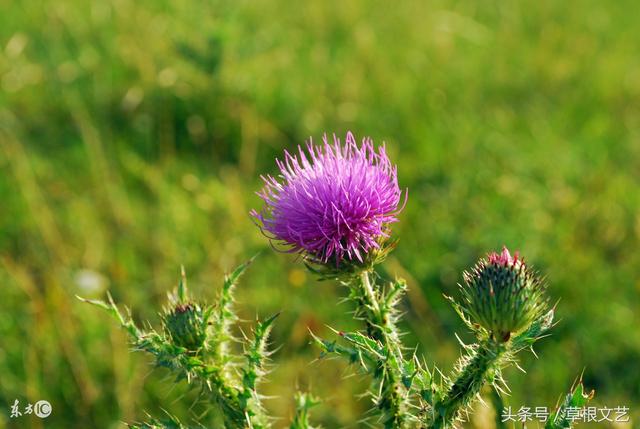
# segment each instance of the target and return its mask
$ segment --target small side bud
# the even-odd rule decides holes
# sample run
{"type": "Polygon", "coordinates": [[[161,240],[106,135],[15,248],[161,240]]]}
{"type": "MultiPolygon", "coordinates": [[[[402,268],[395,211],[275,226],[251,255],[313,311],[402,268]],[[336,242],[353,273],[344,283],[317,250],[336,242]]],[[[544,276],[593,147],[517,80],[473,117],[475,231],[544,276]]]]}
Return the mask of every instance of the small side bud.
{"type": "Polygon", "coordinates": [[[203,310],[198,304],[192,303],[179,303],[164,314],[163,321],[165,330],[170,337],[174,344],[185,348],[190,351],[194,352],[200,350],[204,345],[207,338],[208,316],[209,312],[203,310]]]}
{"type": "Polygon", "coordinates": [[[478,325],[483,328],[497,341],[506,342],[514,335],[523,331],[544,314],[547,307],[547,300],[544,295],[545,287],[543,280],[531,269],[526,265],[517,252],[512,256],[505,246],[500,254],[494,252],[479,261],[471,270],[464,273],[464,284],[460,285],[463,301],[461,307],[474,325],[478,325]]]}
{"type": "Polygon", "coordinates": [[[186,348],[189,352],[197,352],[204,346],[207,339],[209,322],[212,312],[210,307],[203,308],[198,304],[192,301],[187,286],[187,281],[184,267],[181,267],[181,275],[179,283],[173,293],[169,294],[169,306],[165,309],[162,317],[164,329],[167,334],[175,345],[186,348]]]}

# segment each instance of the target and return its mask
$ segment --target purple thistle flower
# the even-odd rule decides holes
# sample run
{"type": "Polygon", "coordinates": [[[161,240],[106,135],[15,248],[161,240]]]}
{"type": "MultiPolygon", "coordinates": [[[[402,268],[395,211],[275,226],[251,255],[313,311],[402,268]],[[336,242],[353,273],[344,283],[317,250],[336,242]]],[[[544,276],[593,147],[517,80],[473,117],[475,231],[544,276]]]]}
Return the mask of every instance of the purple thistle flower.
{"type": "Polygon", "coordinates": [[[261,212],[251,210],[251,215],[261,229],[270,239],[284,244],[289,252],[300,252],[320,262],[326,263],[332,259],[338,264],[344,259],[362,261],[368,252],[380,248],[382,240],[389,237],[389,224],[397,221],[402,194],[397,182],[397,167],[391,164],[383,145],[376,150],[370,138],[364,138],[359,147],[352,133],[348,132],[344,146],[334,134],[332,145],[325,134],[322,145],[313,145],[311,139],[307,144],[306,152],[299,146],[297,156],[286,152],[284,161],[275,160],[281,172],[277,179],[271,176],[261,176],[266,185],[258,194],[266,203],[261,212]]]}
{"type": "Polygon", "coordinates": [[[518,264],[518,262],[523,263],[523,261],[520,257],[518,250],[514,254],[514,256],[512,256],[506,246],[503,246],[502,252],[499,254],[495,252],[491,252],[488,256],[488,260],[490,264],[508,266],[513,266],[518,264]]]}

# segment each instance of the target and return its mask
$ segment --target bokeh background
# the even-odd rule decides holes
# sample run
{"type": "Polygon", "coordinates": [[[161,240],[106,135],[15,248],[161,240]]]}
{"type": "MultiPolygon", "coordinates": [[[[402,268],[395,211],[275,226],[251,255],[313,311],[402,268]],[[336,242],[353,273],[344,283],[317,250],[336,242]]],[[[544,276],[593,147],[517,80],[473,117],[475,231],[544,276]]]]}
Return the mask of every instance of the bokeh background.
{"type": "MultiPolygon", "coordinates": [[[[184,263],[195,294],[211,299],[221,285],[223,273],[262,250],[238,288],[239,312],[248,321],[283,310],[273,335],[275,367],[263,391],[275,397],[266,403],[283,428],[291,414],[295,387],[308,388],[325,400],[313,415],[325,428],[352,427],[370,403],[356,397],[369,384],[338,361],[314,362],[318,351],[308,344],[307,326],[321,335],[332,336],[327,327],[353,328],[348,305],[335,305],[345,291],[331,282],[320,283],[306,273],[294,256],[274,253],[247,214],[259,204],[260,173],[275,173],[274,156],[326,131],[343,135],[347,129],[385,143],[398,168],[401,185],[409,189],[408,203],[394,232],[401,244],[384,266],[387,276],[405,276],[411,289],[405,305],[407,341],[446,372],[460,354],[454,332],[471,339],[441,294],[454,294],[462,272],[485,252],[506,245],[519,250],[548,277],[560,324],[536,347],[540,360],[529,354],[521,357],[527,376],[512,368],[507,373],[512,391],[506,406],[552,406],[583,370],[585,385],[597,390],[594,406],[629,406],[634,423],[614,427],[638,427],[640,416],[640,24],[636,1],[559,1],[485,2],[467,1],[343,2],[151,0],[29,1],[1,0],[0,35],[0,427],[117,428],[150,412],[161,416],[163,408],[187,420],[194,412],[183,384],[174,388],[164,372],[152,372],[146,356],[129,353],[126,337],[107,315],[74,299],[75,294],[98,299],[109,289],[117,301],[132,307],[134,318],[158,323],[157,314],[184,263]],[[9,408],[16,398],[23,404],[46,398],[55,408],[49,419],[9,419],[9,408]]],[[[492,428],[491,407],[480,406],[469,427],[492,428]]]]}

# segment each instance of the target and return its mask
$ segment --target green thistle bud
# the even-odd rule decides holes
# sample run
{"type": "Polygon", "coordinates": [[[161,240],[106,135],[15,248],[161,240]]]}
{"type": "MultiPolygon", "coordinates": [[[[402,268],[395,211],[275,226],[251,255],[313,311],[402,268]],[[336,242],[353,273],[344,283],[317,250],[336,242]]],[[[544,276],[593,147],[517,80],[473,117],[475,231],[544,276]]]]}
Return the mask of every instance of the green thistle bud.
{"type": "Polygon", "coordinates": [[[198,304],[192,303],[177,303],[174,308],[166,312],[163,319],[165,330],[175,344],[185,348],[190,351],[197,351],[202,348],[206,340],[209,315],[210,311],[204,311],[198,304]]]}
{"type": "Polygon", "coordinates": [[[464,273],[464,284],[460,285],[463,301],[462,309],[473,325],[483,328],[495,339],[499,341],[508,341],[511,336],[521,332],[527,328],[537,319],[543,315],[547,307],[547,300],[544,295],[545,287],[543,280],[525,264],[517,252],[512,257],[507,248],[503,247],[502,254],[492,253],[485,259],[481,259],[471,270],[464,273]]]}

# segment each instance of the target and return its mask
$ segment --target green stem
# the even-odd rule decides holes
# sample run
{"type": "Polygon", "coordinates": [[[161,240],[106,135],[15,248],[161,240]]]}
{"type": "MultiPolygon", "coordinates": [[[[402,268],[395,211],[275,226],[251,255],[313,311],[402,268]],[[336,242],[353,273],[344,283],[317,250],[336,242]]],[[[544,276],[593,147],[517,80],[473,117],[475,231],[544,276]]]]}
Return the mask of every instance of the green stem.
{"type": "Polygon", "coordinates": [[[258,322],[254,330],[254,338],[245,351],[246,363],[242,369],[242,388],[239,393],[238,397],[240,406],[248,421],[248,427],[255,429],[270,428],[270,423],[267,418],[261,402],[260,396],[257,391],[257,386],[265,372],[265,364],[268,356],[267,347],[268,338],[274,321],[278,315],[277,314],[263,321],[258,322]]]}
{"type": "Polygon", "coordinates": [[[374,291],[370,280],[368,271],[363,271],[360,276],[360,280],[362,288],[367,299],[367,304],[371,307],[373,314],[379,315],[380,311],[379,304],[374,291]]]}
{"type": "Polygon", "coordinates": [[[502,414],[504,407],[504,403],[502,398],[497,390],[493,386],[491,389],[491,399],[494,410],[495,416],[495,429],[506,429],[507,427],[505,423],[502,418],[502,414]]]}
{"type": "Polygon", "coordinates": [[[445,397],[438,401],[434,406],[435,418],[430,428],[437,429],[450,428],[458,418],[462,409],[471,404],[487,380],[493,377],[495,370],[499,368],[500,362],[506,350],[505,344],[488,339],[481,342],[471,356],[466,359],[465,363],[458,376],[449,389],[445,397]]]}
{"type": "Polygon", "coordinates": [[[320,402],[308,393],[296,393],[296,409],[294,417],[289,429],[313,429],[310,422],[309,417],[309,410],[320,402]]]}
{"type": "Polygon", "coordinates": [[[369,276],[369,272],[363,272],[360,276],[360,285],[363,292],[364,304],[365,308],[357,310],[364,314],[369,332],[372,337],[381,342],[383,346],[387,347],[391,350],[393,355],[398,361],[402,361],[402,345],[398,334],[398,330],[392,318],[392,313],[394,309],[388,308],[381,298],[374,289],[369,276]]]}
{"type": "Polygon", "coordinates": [[[363,271],[357,281],[353,282],[359,290],[355,294],[358,307],[357,314],[364,319],[370,336],[379,342],[386,353],[385,359],[378,362],[381,379],[380,394],[378,400],[378,406],[388,417],[385,423],[385,428],[403,428],[407,426],[408,420],[408,408],[407,389],[403,383],[400,369],[403,363],[402,348],[397,329],[393,320],[393,313],[395,309],[387,307],[386,303],[382,298],[381,294],[377,293],[371,281],[369,271],[363,271]]]}

